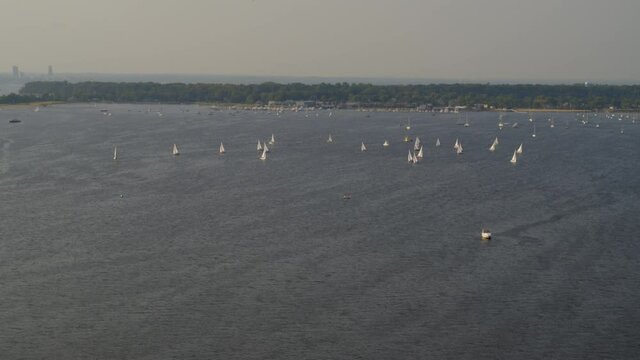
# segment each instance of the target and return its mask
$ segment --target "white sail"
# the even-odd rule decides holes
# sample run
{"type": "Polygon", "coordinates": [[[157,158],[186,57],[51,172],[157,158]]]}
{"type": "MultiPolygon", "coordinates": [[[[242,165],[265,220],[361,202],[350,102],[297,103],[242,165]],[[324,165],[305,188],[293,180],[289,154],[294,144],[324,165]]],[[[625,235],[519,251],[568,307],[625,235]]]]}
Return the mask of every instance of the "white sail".
{"type": "Polygon", "coordinates": [[[458,146],[456,152],[457,154],[461,154],[463,153],[463,149],[462,144],[458,144],[458,146]]]}
{"type": "Polygon", "coordinates": [[[437,138],[436,143],[436,145],[434,146],[439,147],[441,144],[439,138],[437,138]]]}
{"type": "Polygon", "coordinates": [[[418,163],[419,160],[418,159],[415,154],[415,151],[412,155],[412,159],[413,163],[418,163]]]}
{"type": "Polygon", "coordinates": [[[520,145],[516,151],[517,154],[522,154],[523,152],[523,144],[520,144],[520,145]]]}
{"type": "Polygon", "coordinates": [[[517,162],[517,151],[518,150],[514,151],[513,155],[510,161],[512,164],[516,164],[517,162]]]}
{"type": "Polygon", "coordinates": [[[494,152],[496,148],[496,146],[494,142],[491,146],[490,145],[489,151],[494,152]]]}
{"type": "Polygon", "coordinates": [[[420,148],[420,141],[419,137],[416,137],[414,145],[414,151],[418,151],[420,148]]]}
{"type": "Polygon", "coordinates": [[[332,135],[330,134],[327,140],[327,143],[331,143],[333,142],[332,137],[332,135]]]}
{"type": "Polygon", "coordinates": [[[114,146],[113,159],[113,160],[117,160],[117,146],[114,146]]]}
{"type": "Polygon", "coordinates": [[[409,118],[407,124],[405,127],[406,130],[410,130],[411,129],[410,120],[409,118]]]}
{"type": "Polygon", "coordinates": [[[494,140],[493,144],[497,146],[499,143],[497,136],[496,137],[494,140]]]}
{"type": "Polygon", "coordinates": [[[364,143],[362,141],[361,146],[361,151],[367,151],[367,149],[364,143]]]}
{"type": "Polygon", "coordinates": [[[383,144],[383,147],[388,147],[389,145],[389,143],[386,139],[383,144]]]}
{"type": "Polygon", "coordinates": [[[423,148],[422,146],[421,146],[418,152],[417,157],[418,159],[422,159],[424,157],[423,148]]]}
{"type": "Polygon", "coordinates": [[[532,136],[534,139],[536,136],[536,127],[534,123],[533,127],[533,131],[532,136]]]}
{"type": "Polygon", "coordinates": [[[408,157],[407,159],[408,163],[413,163],[413,155],[410,149],[408,152],[408,157]]]}
{"type": "Polygon", "coordinates": [[[266,149],[263,149],[262,153],[259,159],[262,160],[266,160],[267,158],[267,154],[266,149]]]}
{"type": "Polygon", "coordinates": [[[458,150],[458,149],[460,146],[459,140],[457,138],[456,141],[454,145],[454,149],[457,150],[458,150]]]}
{"type": "Polygon", "coordinates": [[[274,134],[273,133],[269,142],[269,144],[274,144],[275,142],[274,134]]]}
{"type": "Polygon", "coordinates": [[[174,142],[173,146],[172,153],[174,155],[179,155],[180,153],[176,144],[174,142]]]}
{"type": "Polygon", "coordinates": [[[267,147],[267,143],[265,141],[264,143],[264,147],[263,145],[264,149],[263,148],[264,152],[269,153],[270,151],[271,150],[267,147]]]}
{"type": "Polygon", "coordinates": [[[261,140],[258,140],[257,147],[257,151],[259,151],[263,150],[263,147],[260,141],[261,140]]]}
{"type": "Polygon", "coordinates": [[[222,154],[226,153],[225,152],[225,149],[222,142],[221,143],[219,149],[219,153],[222,154]]]}

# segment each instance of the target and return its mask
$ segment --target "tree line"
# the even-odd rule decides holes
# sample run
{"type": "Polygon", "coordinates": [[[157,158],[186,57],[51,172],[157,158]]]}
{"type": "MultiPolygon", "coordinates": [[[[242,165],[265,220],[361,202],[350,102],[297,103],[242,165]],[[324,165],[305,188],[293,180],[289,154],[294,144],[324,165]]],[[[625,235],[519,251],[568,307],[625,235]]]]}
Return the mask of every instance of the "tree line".
{"type": "Polygon", "coordinates": [[[417,85],[377,85],[358,83],[282,84],[270,82],[259,84],[196,84],[174,83],[165,84],[149,82],[130,83],[126,82],[86,82],[72,83],[64,81],[37,81],[27,83],[18,94],[0,96],[0,103],[14,103],[40,101],[107,102],[217,103],[240,104],[266,104],[272,101],[312,101],[335,105],[356,103],[360,106],[412,107],[430,105],[435,107],[452,106],[469,106],[484,104],[496,108],[538,108],[599,109],[611,107],[626,109],[640,109],[640,85],[587,85],[582,84],[564,85],[509,84],[439,84],[417,85]]]}

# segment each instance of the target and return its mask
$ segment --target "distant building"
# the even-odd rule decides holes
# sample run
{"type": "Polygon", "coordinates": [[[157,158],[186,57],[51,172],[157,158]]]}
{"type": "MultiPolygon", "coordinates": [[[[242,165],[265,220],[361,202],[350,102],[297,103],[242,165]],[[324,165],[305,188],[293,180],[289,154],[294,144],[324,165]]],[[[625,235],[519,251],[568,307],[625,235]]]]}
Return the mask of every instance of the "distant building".
{"type": "Polygon", "coordinates": [[[49,65],[48,68],[48,76],[51,77],[53,76],[53,69],[51,65],[49,65]]]}
{"type": "Polygon", "coordinates": [[[20,76],[20,74],[19,69],[17,65],[13,65],[15,66],[12,66],[12,70],[13,76],[14,79],[18,79],[20,76]]]}

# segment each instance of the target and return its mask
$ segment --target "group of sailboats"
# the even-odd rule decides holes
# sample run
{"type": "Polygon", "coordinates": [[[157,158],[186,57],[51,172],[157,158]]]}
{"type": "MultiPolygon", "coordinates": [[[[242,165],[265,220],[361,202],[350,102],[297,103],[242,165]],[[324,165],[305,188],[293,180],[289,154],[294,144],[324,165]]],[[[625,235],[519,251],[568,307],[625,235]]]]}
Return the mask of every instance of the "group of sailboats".
{"type": "Polygon", "coordinates": [[[519,144],[521,145],[515,150],[511,159],[510,162],[511,163],[515,165],[517,163],[518,155],[521,155],[523,152],[523,144],[519,144]]]}
{"type": "Polygon", "coordinates": [[[271,145],[275,144],[275,138],[273,134],[272,135],[269,141],[264,141],[262,144],[260,140],[258,140],[257,147],[257,151],[261,153],[259,157],[260,160],[265,160],[267,159],[267,155],[270,151],[268,144],[271,145]]]}
{"type": "MultiPolygon", "coordinates": [[[[408,151],[407,160],[409,164],[415,164],[424,158],[424,147],[419,137],[416,137],[413,148],[408,151]]],[[[267,160],[267,155],[270,151],[268,145],[272,145],[275,144],[275,137],[272,133],[270,140],[266,141],[257,140],[256,150],[259,152],[259,160],[267,160]]],[[[523,153],[523,144],[521,144],[514,152],[510,161],[512,164],[516,164],[519,156],[523,153]]],[[[457,154],[463,154],[463,145],[457,137],[453,147],[457,154]]],[[[491,152],[495,151],[499,142],[497,135],[489,148],[491,152]]],[[[176,156],[180,155],[180,151],[176,143],[174,143],[171,151],[172,155],[176,156]]],[[[116,144],[113,149],[113,160],[118,160],[118,150],[116,144]]],[[[221,141],[218,153],[221,155],[226,153],[226,151],[223,143],[221,141]]],[[[363,140],[360,147],[361,152],[366,152],[367,148],[363,140]]],[[[384,147],[390,147],[389,141],[385,139],[382,145],[384,147]]],[[[332,135],[328,136],[327,143],[332,143],[333,141],[332,135]]],[[[436,147],[440,147],[441,143],[438,137],[435,144],[436,147]]]]}

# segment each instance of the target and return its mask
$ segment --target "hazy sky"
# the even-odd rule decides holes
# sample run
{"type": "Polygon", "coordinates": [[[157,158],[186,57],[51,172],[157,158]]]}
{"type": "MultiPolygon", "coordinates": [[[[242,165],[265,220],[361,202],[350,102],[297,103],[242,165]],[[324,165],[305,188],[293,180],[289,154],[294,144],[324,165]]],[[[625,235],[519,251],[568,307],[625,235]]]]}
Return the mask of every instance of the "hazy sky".
{"type": "Polygon", "coordinates": [[[555,80],[640,81],[640,0],[260,0],[0,0],[0,72],[9,72],[15,63],[25,72],[45,72],[50,63],[57,72],[151,73],[196,73],[225,75],[391,77],[479,80],[555,80]]]}

